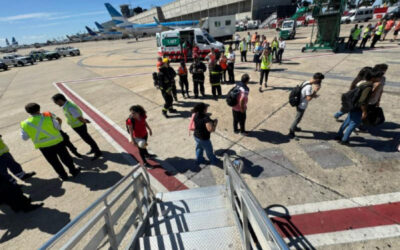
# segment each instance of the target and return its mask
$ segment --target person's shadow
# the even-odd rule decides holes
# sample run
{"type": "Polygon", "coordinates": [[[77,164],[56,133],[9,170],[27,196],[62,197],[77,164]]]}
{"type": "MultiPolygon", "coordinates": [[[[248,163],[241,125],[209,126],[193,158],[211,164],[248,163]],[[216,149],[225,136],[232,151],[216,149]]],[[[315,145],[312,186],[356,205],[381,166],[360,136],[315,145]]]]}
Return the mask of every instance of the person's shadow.
{"type": "Polygon", "coordinates": [[[197,163],[195,159],[186,159],[179,157],[170,157],[172,158],[167,158],[162,161],[159,161],[160,165],[164,166],[163,162],[165,162],[172,166],[175,169],[167,169],[167,174],[171,176],[171,175],[175,175],[178,173],[182,174],[187,172],[189,171],[195,173],[201,172],[201,168],[197,163]]]}
{"type": "Polygon", "coordinates": [[[219,156],[223,156],[225,153],[229,155],[232,161],[239,160],[243,161],[243,167],[240,173],[243,174],[247,174],[255,178],[260,176],[264,169],[263,167],[255,164],[251,161],[249,160],[245,157],[240,156],[236,154],[236,151],[230,149],[226,150],[221,149],[215,151],[215,154],[219,156]]]}
{"type": "Polygon", "coordinates": [[[274,144],[278,144],[289,143],[290,141],[289,137],[288,136],[276,131],[271,131],[263,129],[256,131],[251,131],[248,136],[248,137],[255,138],[262,142],[268,142],[274,144]]]}
{"type": "Polygon", "coordinates": [[[82,172],[77,176],[68,180],[68,181],[84,185],[90,189],[90,191],[94,191],[107,189],[111,187],[124,177],[119,173],[115,171],[104,172],[90,171],[85,171],[87,172],[82,172]]]}
{"type": "Polygon", "coordinates": [[[106,151],[102,151],[103,155],[103,156],[98,159],[94,161],[92,161],[93,156],[91,156],[83,155],[82,158],[74,158],[74,162],[82,168],[82,169],[87,170],[104,170],[108,169],[108,165],[105,163],[108,161],[116,163],[123,165],[131,165],[126,159],[127,156],[132,156],[126,152],[122,152],[114,153],[106,151]]]}
{"type": "MultiPolygon", "coordinates": [[[[57,233],[60,229],[70,222],[70,216],[68,213],[59,211],[60,210],[43,207],[31,212],[27,213],[16,213],[11,210],[8,206],[0,206],[0,210],[4,213],[2,215],[0,212],[0,229],[6,231],[4,234],[0,236],[0,244],[10,240],[16,237],[21,234],[25,230],[29,230],[38,229],[43,232],[53,235],[57,233]]],[[[28,244],[26,248],[30,248],[28,244]]]]}
{"type": "Polygon", "coordinates": [[[49,179],[42,179],[35,176],[24,181],[27,183],[31,184],[30,186],[26,185],[22,185],[22,188],[25,194],[29,195],[33,201],[43,201],[49,197],[60,197],[65,194],[65,190],[62,186],[62,182],[61,180],[57,178],[49,179]]]}

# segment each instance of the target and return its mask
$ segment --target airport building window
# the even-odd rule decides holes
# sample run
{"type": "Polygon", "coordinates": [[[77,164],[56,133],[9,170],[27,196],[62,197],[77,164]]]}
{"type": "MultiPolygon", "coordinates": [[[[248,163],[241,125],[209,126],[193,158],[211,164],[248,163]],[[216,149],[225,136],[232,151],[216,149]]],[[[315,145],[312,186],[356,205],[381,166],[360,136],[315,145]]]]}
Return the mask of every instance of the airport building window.
{"type": "Polygon", "coordinates": [[[226,20],[225,22],[225,26],[230,26],[231,24],[231,20],[226,20]]]}

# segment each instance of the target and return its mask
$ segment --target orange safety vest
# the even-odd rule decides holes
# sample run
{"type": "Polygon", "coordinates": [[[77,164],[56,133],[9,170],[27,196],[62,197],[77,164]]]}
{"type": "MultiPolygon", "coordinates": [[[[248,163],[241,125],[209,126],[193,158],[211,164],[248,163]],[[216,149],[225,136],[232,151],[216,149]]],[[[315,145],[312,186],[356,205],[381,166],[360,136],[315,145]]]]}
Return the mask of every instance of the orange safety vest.
{"type": "Polygon", "coordinates": [[[51,112],[47,111],[42,113],[44,117],[52,117],[52,116],[51,112]]]}
{"type": "Polygon", "coordinates": [[[255,34],[254,33],[251,39],[251,41],[253,44],[256,40],[257,35],[255,34]]]}
{"type": "Polygon", "coordinates": [[[184,67],[179,67],[178,71],[178,75],[187,75],[187,68],[186,67],[182,68],[184,67]]]}
{"type": "Polygon", "coordinates": [[[227,60],[225,59],[221,59],[220,61],[220,65],[223,70],[226,70],[227,68],[227,60]]]}

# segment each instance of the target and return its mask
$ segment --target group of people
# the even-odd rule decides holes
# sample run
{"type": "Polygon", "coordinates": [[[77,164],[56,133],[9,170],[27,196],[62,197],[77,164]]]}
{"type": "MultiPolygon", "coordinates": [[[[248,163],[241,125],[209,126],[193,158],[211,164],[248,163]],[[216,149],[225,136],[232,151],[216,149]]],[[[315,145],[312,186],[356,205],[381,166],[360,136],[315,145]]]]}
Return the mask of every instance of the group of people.
{"type": "MultiPolygon", "coordinates": [[[[35,103],[29,103],[24,107],[30,117],[20,123],[20,129],[22,140],[31,140],[35,148],[40,150],[44,157],[54,170],[62,181],[66,181],[70,178],[62,165],[67,167],[70,174],[74,177],[80,174],[80,168],[76,167],[69,152],[79,158],[83,157],[77,150],[70,140],[69,136],[61,128],[62,120],[54,114],[50,112],[41,112],[41,108],[39,104],[35,103]]],[[[0,201],[10,205],[13,210],[28,212],[41,206],[44,204],[32,204],[31,200],[25,196],[13,176],[9,174],[8,170],[21,180],[25,181],[35,175],[35,172],[24,172],[19,163],[14,160],[7,145],[0,136],[0,201]]],[[[90,121],[84,118],[81,109],[75,104],[70,101],[62,94],[56,94],[52,98],[55,104],[62,107],[67,123],[92,149],[86,154],[94,154],[92,160],[96,160],[103,155],[97,144],[93,139],[88,132],[87,125],[90,121]]]]}
{"type": "Polygon", "coordinates": [[[390,33],[393,28],[394,28],[393,38],[392,41],[397,40],[397,37],[400,30],[400,21],[396,22],[394,18],[389,20],[380,20],[374,27],[372,24],[368,24],[364,29],[364,25],[359,25],[357,24],[351,29],[347,44],[346,43],[346,48],[353,50],[356,48],[358,41],[362,40],[358,48],[365,49],[367,43],[371,38],[370,48],[375,48],[376,43],[381,40],[385,40],[387,35],[390,33]]]}

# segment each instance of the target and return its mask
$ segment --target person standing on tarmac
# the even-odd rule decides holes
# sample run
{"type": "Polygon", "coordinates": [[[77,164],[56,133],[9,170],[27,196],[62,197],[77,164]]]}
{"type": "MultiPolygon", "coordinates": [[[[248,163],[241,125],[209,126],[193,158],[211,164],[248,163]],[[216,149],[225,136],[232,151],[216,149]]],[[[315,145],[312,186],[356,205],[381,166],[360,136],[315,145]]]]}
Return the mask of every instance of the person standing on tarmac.
{"type": "Polygon", "coordinates": [[[25,106],[25,111],[31,115],[31,117],[21,122],[21,136],[23,140],[31,139],[36,149],[40,150],[46,159],[62,180],[67,180],[68,176],[64,169],[60,160],[68,167],[69,171],[73,176],[77,176],[80,172],[80,169],[76,168],[71,157],[66,148],[59,130],[60,130],[60,125],[54,118],[42,115],[40,112],[40,105],[35,103],[30,103],[25,106]]]}
{"type": "Polygon", "coordinates": [[[265,77],[265,81],[264,85],[266,89],[267,87],[268,78],[272,62],[272,55],[269,48],[267,48],[263,51],[263,55],[261,57],[260,76],[260,83],[259,92],[262,92],[262,84],[264,80],[264,76],[265,77]]]}
{"type": "Polygon", "coordinates": [[[225,55],[223,54],[222,54],[220,59],[219,62],[220,65],[223,71],[223,81],[224,83],[228,82],[226,80],[227,62],[227,59],[225,55]]]}
{"type": "Polygon", "coordinates": [[[386,21],[385,21],[379,25],[375,28],[375,32],[371,43],[371,48],[375,48],[376,43],[380,40],[382,34],[385,26],[386,26],[386,21]]]}
{"type": "Polygon", "coordinates": [[[282,58],[284,51],[286,47],[286,43],[281,36],[279,39],[279,48],[277,56],[277,60],[279,64],[282,64],[282,58]]]}
{"type": "Polygon", "coordinates": [[[275,56],[275,60],[278,61],[278,53],[279,43],[277,39],[277,37],[274,37],[273,41],[271,43],[271,48],[272,50],[271,53],[273,59],[275,56]]]}
{"type": "Polygon", "coordinates": [[[163,63],[161,67],[157,77],[158,81],[158,85],[165,102],[162,112],[163,115],[167,118],[168,118],[168,116],[167,112],[174,113],[177,111],[173,108],[172,86],[172,84],[169,75],[167,63],[163,63]]]}
{"type": "Polygon", "coordinates": [[[363,25],[360,25],[362,26],[356,28],[352,34],[352,41],[350,46],[350,50],[353,51],[355,49],[359,39],[360,39],[363,27],[363,25]]]}
{"type": "Polygon", "coordinates": [[[4,142],[1,135],[0,136],[0,176],[4,177],[7,181],[13,184],[16,184],[16,180],[10,175],[8,174],[8,170],[10,170],[14,175],[15,176],[22,180],[26,180],[37,174],[34,172],[24,172],[20,164],[14,160],[14,159],[10,152],[8,147],[4,142]]]}
{"type": "Polygon", "coordinates": [[[52,97],[54,103],[62,108],[64,112],[67,122],[72,128],[82,139],[84,141],[92,148],[87,154],[94,154],[93,160],[95,160],[102,156],[102,153],[99,148],[97,144],[93,139],[88,132],[87,123],[91,122],[83,117],[82,112],[79,107],[75,104],[67,100],[63,94],[57,94],[52,97]]]}
{"type": "Polygon", "coordinates": [[[241,62],[247,62],[247,43],[245,38],[243,38],[239,46],[240,51],[241,55],[241,62]]]}
{"type": "Polygon", "coordinates": [[[204,63],[200,61],[200,58],[196,56],[195,61],[190,67],[189,70],[193,77],[194,88],[194,92],[195,98],[198,98],[199,94],[199,89],[200,87],[200,92],[203,97],[205,96],[204,82],[205,80],[205,73],[207,69],[204,63]]]}
{"type": "Polygon", "coordinates": [[[383,36],[382,40],[385,41],[387,35],[391,30],[395,24],[395,21],[393,17],[392,19],[391,19],[387,21],[385,26],[384,29],[383,36]]]}
{"type": "Polygon", "coordinates": [[[167,69],[168,75],[168,76],[170,79],[171,84],[172,88],[173,99],[177,102],[178,102],[177,93],[176,83],[175,79],[176,75],[177,75],[175,71],[170,65],[169,59],[168,58],[164,58],[163,61],[163,65],[165,65],[167,69]]]}
{"type": "Polygon", "coordinates": [[[221,85],[222,75],[223,70],[219,64],[215,64],[210,70],[210,82],[212,89],[212,93],[215,100],[218,100],[218,97],[221,97],[222,93],[221,85]]]}
{"type": "Polygon", "coordinates": [[[369,40],[371,36],[372,26],[371,24],[368,24],[366,28],[363,31],[363,38],[362,40],[359,48],[361,49],[365,49],[367,41],[369,40]]]}
{"type": "Polygon", "coordinates": [[[235,54],[231,47],[229,50],[228,63],[228,71],[229,83],[234,84],[235,82],[234,70],[235,58],[235,54]]]}
{"type": "Polygon", "coordinates": [[[183,97],[184,98],[190,98],[189,93],[189,88],[188,75],[188,71],[186,65],[184,61],[182,61],[179,68],[178,67],[179,82],[181,89],[183,97]],[[186,97],[185,95],[186,92],[186,97]]]}

